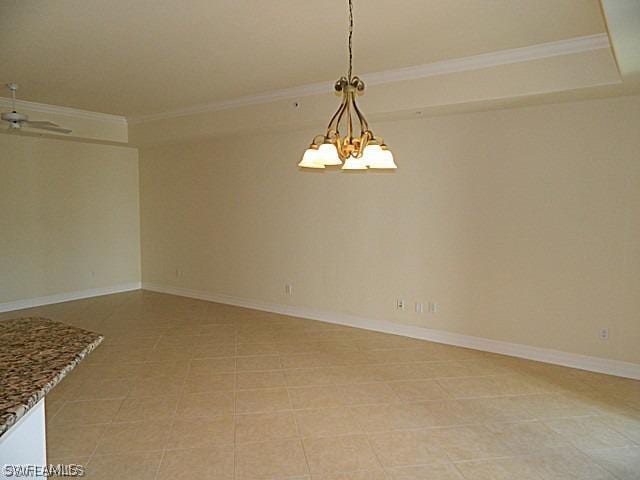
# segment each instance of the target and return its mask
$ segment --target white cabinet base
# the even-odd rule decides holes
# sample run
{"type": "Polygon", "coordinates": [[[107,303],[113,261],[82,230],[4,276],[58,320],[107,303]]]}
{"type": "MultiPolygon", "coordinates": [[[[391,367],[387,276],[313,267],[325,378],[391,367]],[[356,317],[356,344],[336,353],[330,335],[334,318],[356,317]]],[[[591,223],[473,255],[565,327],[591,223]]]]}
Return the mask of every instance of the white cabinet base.
{"type": "Polygon", "coordinates": [[[47,466],[46,453],[45,416],[44,398],[42,399],[0,438],[0,479],[14,479],[18,478],[39,479],[46,479],[42,476],[27,476],[7,475],[8,471],[6,466],[33,465],[41,468],[47,466]]]}

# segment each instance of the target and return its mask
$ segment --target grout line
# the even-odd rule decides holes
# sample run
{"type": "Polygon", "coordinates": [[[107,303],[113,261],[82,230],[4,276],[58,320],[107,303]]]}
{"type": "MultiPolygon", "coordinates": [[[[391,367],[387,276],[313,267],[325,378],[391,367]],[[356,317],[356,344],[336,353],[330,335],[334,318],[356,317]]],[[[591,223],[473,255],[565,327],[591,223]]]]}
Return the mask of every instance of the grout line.
{"type": "Polygon", "coordinates": [[[291,412],[298,437],[297,439],[302,447],[303,453],[305,460],[309,477],[312,474],[309,461],[308,456],[305,445],[299,425],[296,414],[296,410],[293,409],[293,404],[290,392],[288,387],[285,387],[291,409],[291,412]]]}
{"type": "Polygon", "coordinates": [[[185,393],[186,382],[190,372],[191,368],[191,359],[187,363],[187,369],[184,376],[182,380],[182,387],[175,406],[174,409],[173,414],[169,423],[167,439],[163,445],[161,457],[154,475],[154,480],[158,478],[166,453],[167,449],[167,444],[170,440],[170,436],[173,431],[173,428],[177,419],[177,413],[179,406],[181,402],[184,397],[185,393]]]}
{"type": "Polygon", "coordinates": [[[238,335],[237,326],[234,326],[234,370],[233,409],[233,457],[233,479],[236,479],[237,463],[238,456],[237,455],[237,392],[238,374],[237,367],[238,335]]]}

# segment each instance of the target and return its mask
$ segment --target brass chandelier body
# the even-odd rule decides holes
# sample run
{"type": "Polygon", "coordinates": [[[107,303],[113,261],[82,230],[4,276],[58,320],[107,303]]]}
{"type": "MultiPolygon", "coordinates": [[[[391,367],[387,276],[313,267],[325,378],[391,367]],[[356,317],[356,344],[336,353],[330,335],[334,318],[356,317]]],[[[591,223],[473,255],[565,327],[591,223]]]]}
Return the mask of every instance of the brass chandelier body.
{"type": "Polygon", "coordinates": [[[397,168],[393,160],[393,156],[381,137],[375,135],[370,128],[365,116],[357,105],[356,97],[364,94],[365,86],[364,82],[357,76],[352,76],[352,53],[353,11],[352,0],[349,0],[349,35],[348,39],[349,65],[348,76],[343,76],[336,82],[334,87],[336,94],[342,96],[342,102],[328,124],[325,134],[321,134],[314,137],[309,147],[305,152],[302,160],[298,165],[304,168],[323,168],[327,166],[342,165],[342,170],[391,169],[397,168]],[[359,127],[359,135],[355,134],[354,126],[359,127]]]}

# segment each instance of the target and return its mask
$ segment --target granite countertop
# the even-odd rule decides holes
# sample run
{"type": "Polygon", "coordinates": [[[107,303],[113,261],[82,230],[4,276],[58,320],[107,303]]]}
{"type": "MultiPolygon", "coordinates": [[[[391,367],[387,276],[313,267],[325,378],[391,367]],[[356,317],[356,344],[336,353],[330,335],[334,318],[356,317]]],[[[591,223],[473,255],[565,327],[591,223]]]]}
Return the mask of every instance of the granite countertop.
{"type": "Polygon", "coordinates": [[[0,437],[34,406],[91,351],[99,345],[103,338],[100,334],[44,318],[35,317],[0,320],[0,437]]]}

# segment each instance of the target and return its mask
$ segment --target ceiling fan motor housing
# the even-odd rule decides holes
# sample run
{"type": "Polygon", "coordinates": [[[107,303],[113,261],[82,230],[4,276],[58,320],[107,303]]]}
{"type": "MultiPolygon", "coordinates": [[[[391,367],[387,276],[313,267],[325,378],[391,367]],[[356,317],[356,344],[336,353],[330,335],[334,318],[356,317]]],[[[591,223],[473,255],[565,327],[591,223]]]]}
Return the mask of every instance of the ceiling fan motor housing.
{"type": "Polygon", "coordinates": [[[10,123],[10,128],[19,129],[21,128],[21,122],[28,121],[28,116],[24,114],[18,113],[14,111],[12,112],[4,112],[1,116],[2,120],[6,121],[10,123]]]}
{"type": "Polygon", "coordinates": [[[11,122],[21,122],[28,121],[28,116],[24,114],[13,111],[14,112],[4,112],[1,117],[2,119],[3,120],[11,122]]]}

